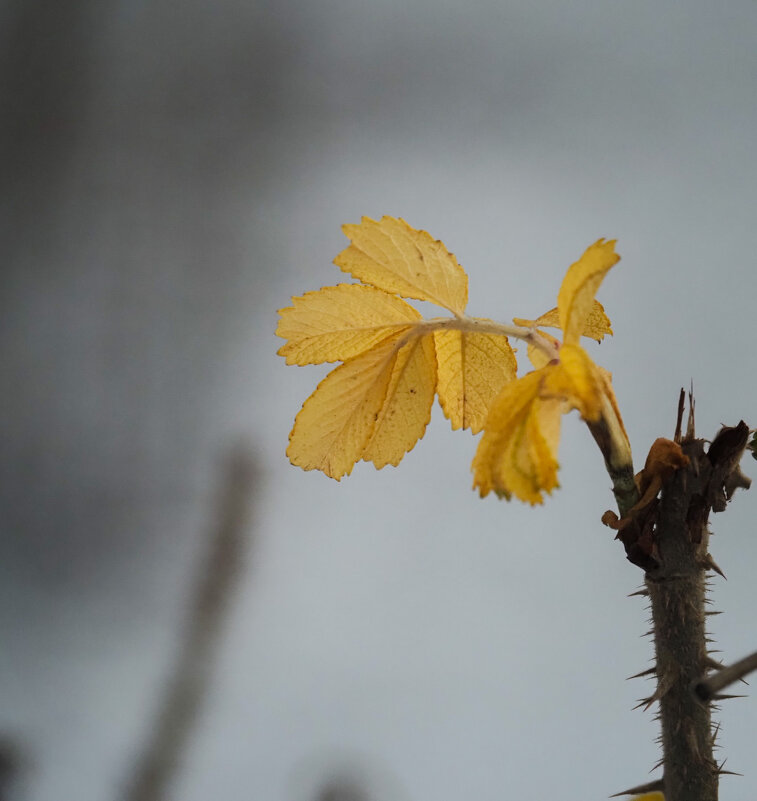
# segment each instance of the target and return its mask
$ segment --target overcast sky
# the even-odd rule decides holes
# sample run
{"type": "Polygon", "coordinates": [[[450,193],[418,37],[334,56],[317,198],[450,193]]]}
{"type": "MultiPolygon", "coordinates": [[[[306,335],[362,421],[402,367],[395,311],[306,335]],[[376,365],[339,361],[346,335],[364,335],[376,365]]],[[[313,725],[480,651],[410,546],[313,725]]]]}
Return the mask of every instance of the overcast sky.
{"type": "MultiPolygon", "coordinates": [[[[757,6],[753,3],[494,2],[300,0],[67,4],[24,0],[0,3],[8,116],[3,231],[10,246],[2,293],[4,450],[2,470],[2,730],[19,744],[25,764],[19,799],[118,799],[146,736],[176,649],[192,579],[199,569],[223,449],[241,437],[253,445],[263,465],[246,564],[222,637],[212,688],[171,797],[183,801],[307,801],[334,772],[358,775],[371,798],[411,801],[598,799],[647,780],[657,757],[651,714],[630,710],[651,685],[624,681],[652,658],[644,603],[628,596],[643,578],[598,519],[614,504],[600,454],[575,414],[564,421],[559,488],[542,508],[479,498],[470,488],[474,437],[451,430],[437,405],[425,437],[396,469],[361,464],[341,483],[289,466],[284,452],[294,416],[327,368],[289,367],[276,355],[275,312],[296,295],[345,280],[331,261],[346,244],[340,224],[390,213],[444,241],[470,275],[470,314],[502,320],[536,316],[553,306],[564,271],[597,237],[616,237],[622,258],[599,291],[616,335],[589,349],[611,371],[639,469],[653,438],[673,433],[679,387],[695,382],[698,434],[711,437],[722,423],[757,425],[754,348],[757,85],[757,6]]],[[[715,636],[727,662],[757,648],[753,493],[739,492],[728,512],[712,519],[714,556],[729,578],[714,582],[715,636]]],[[[721,757],[745,777],[723,777],[721,798],[746,799],[756,795],[754,698],[729,702],[722,712],[721,757]]]]}

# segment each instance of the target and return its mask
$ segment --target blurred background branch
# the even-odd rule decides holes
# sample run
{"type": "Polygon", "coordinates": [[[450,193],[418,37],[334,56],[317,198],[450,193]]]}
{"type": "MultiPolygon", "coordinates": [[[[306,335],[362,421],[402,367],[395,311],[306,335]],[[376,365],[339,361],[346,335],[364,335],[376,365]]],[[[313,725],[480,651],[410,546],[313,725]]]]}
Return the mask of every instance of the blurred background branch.
{"type": "Polygon", "coordinates": [[[207,553],[198,567],[198,577],[189,606],[189,613],[176,663],[158,707],[154,728],[134,772],[134,780],[125,797],[127,801],[162,801],[166,796],[169,785],[179,765],[201,707],[209,682],[216,649],[224,629],[223,624],[248,545],[251,508],[254,496],[259,490],[256,480],[259,476],[256,463],[250,451],[240,445],[228,457],[224,466],[215,518],[210,527],[207,542],[207,553]]]}

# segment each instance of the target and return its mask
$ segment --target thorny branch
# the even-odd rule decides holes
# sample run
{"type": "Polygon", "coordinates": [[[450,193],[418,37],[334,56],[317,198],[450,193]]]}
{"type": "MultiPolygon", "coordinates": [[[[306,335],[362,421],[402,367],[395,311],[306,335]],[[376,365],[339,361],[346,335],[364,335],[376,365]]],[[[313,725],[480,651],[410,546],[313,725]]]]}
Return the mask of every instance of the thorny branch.
{"type": "MultiPolygon", "coordinates": [[[[630,509],[621,509],[622,518],[608,511],[602,521],[617,531],[617,538],[624,543],[628,559],[645,570],[645,589],[639,593],[649,596],[652,611],[657,685],[655,692],[640,703],[645,709],[658,702],[661,730],[663,778],[653,785],[664,792],[666,801],[717,801],[719,775],[726,772],[712,757],[717,730],[712,727],[709,703],[702,704],[691,690],[707,670],[724,671],[708,649],[705,606],[706,570],[723,573],[708,552],[710,512],[723,511],[737,487],[749,488],[751,481],[742,474],[739,465],[750,432],[743,420],[735,427],[723,427],[709,446],[696,437],[691,393],[687,429],[682,433],[684,394],[682,389],[674,440],[659,439],[653,444],[643,470],[635,478],[638,498],[630,509]]],[[[717,701],[726,698],[714,689],[709,698],[717,701]]],[[[632,792],[653,786],[649,783],[625,792],[632,792]]]]}

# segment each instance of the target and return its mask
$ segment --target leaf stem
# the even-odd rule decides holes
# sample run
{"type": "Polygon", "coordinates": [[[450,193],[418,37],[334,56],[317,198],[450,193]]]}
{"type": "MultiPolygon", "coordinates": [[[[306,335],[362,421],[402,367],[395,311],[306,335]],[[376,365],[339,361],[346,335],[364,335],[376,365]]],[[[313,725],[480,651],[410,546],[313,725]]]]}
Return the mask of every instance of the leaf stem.
{"type": "Polygon", "coordinates": [[[602,404],[602,413],[598,421],[587,421],[587,426],[604,457],[606,469],[612,481],[613,491],[621,517],[625,517],[639,499],[639,492],[635,482],[632,455],[629,443],[616,409],[606,395],[602,404]]]}
{"type": "Polygon", "coordinates": [[[414,328],[414,332],[423,333],[428,333],[439,330],[457,330],[469,333],[490,334],[515,338],[534,346],[543,352],[550,360],[559,358],[558,348],[535,328],[503,324],[488,319],[474,318],[464,315],[452,318],[446,317],[434,318],[420,321],[414,328]]]}

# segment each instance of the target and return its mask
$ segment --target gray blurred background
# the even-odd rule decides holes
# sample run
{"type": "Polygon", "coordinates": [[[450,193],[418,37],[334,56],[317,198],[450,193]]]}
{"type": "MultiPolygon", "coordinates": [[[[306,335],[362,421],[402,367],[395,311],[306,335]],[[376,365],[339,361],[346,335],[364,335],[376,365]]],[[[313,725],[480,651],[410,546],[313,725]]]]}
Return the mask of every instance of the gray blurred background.
{"type": "MultiPolygon", "coordinates": [[[[600,455],[575,415],[565,420],[560,490],[540,509],[479,498],[470,489],[474,438],[451,430],[437,406],[425,438],[397,469],[362,465],[340,483],[290,467],[283,453],[294,415],[327,368],[288,368],[276,354],[276,312],[294,295],[345,279],[330,261],[346,244],[339,225],[391,213],[443,240],[470,274],[470,313],[500,319],[535,316],[552,307],[565,269],[599,236],[617,237],[622,258],[599,293],[617,334],[590,352],[611,371],[639,467],[653,438],[673,433],[678,389],[694,379],[699,434],[710,437],[721,423],[757,422],[754,348],[757,85],[757,6],[750,0],[716,3],[375,0],[219,0],[214,3],[123,0],[8,0],[0,1],[2,136],[0,603],[0,732],[17,774],[7,799],[100,801],[125,797],[174,670],[214,523],[224,453],[242,441],[258,459],[243,552],[225,620],[218,623],[209,689],[166,798],[188,801],[598,799],[646,780],[657,756],[651,715],[629,710],[651,685],[623,679],[647,666],[651,651],[643,602],[625,597],[642,579],[598,519],[613,503],[600,455]]],[[[727,662],[757,648],[757,547],[754,490],[713,521],[713,554],[730,579],[715,581],[715,636],[727,662]]],[[[723,778],[722,799],[753,799],[757,793],[754,699],[730,701],[722,713],[722,757],[745,778],[723,778]]]]}

